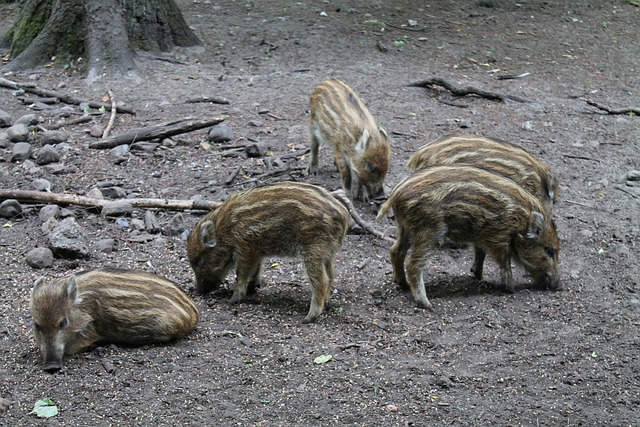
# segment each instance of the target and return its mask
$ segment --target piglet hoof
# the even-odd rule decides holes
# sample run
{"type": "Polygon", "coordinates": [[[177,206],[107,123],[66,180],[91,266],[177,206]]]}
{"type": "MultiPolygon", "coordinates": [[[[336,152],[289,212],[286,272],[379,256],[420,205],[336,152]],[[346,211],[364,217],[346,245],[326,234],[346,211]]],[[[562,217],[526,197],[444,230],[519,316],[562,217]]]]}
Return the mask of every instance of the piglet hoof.
{"type": "Polygon", "coordinates": [[[505,285],[504,289],[506,293],[513,294],[515,293],[515,289],[513,285],[505,285]]]}
{"type": "Polygon", "coordinates": [[[427,300],[422,301],[418,300],[416,302],[416,306],[419,308],[427,310],[431,312],[435,312],[435,310],[432,304],[427,300]]]}
{"type": "Polygon", "coordinates": [[[401,280],[403,281],[396,281],[396,284],[399,289],[403,291],[409,291],[410,289],[410,287],[407,281],[405,280],[401,280]]]}
{"type": "Polygon", "coordinates": [[[234,292],[230,300],[230,304],[239,304],[243,299],[241,296],[234,292]]]}
{"type": "Polygon", "coordinates": [[[308,324],[313,323],[317,320],[317,316],[307,316],[300,322],[303,324],[308,324]]]}

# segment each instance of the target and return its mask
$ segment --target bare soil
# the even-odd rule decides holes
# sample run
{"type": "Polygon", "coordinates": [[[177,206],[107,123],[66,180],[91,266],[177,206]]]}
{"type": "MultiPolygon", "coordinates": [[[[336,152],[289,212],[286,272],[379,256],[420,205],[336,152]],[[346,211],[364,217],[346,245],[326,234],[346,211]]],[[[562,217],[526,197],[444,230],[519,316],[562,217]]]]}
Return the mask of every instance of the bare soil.
{"type": "MultiPolygon", "coordinates": [[[[138,54],[140,80],[86,82],[73,67],[66,70],[44,68],[5,77],[99,101],[109,89],[138,115],[119,114],[112,134],[186,117],[209,118],[224,114],[240,145],[259,140],[276,156],[307,147],[308,95],[316,84],[329,77],[341,78],[359,94],[379,123],[393,136],[387,192],[407,174],[404,164],[414,149],[449,132],[465,132],[496,137],[520,144],[548,164],[561,180],[561,198],[553,211],[561,240],[560,267],[564,291],[554,292],[538,288],[515,266],[516,294],[502,292],[496,265],[488,259],[484,281],[476,283],[469,272],[471,254],[464,249],[442,251],[432,258],[424,277],[435,314],[415,308],[411,296],[393,286],[387,243],[369,234],[350,233],[338,258],[332,305],[316,324],[302,325],[311,295],[300,260],[272,259],[265,267],[265,284],[249,302],[233,307],[228,302],[235,279],[230,276],[227,288],[203,297],[194,295],[192,275],[181,236],[161,235],[146,243],[133,242],[134,230],[88,209],[68,206],[92,240],[115,238],[119,249],[83,260],[56,259],[51,269],[34,270],[24,262],[29,249],[47,244],[36,205],[27,205],[21,217],[4,220],[0,232],[0,396],[11,404],[0,416],[0,426],[212,425],[293,426],[361,425],[366,426],[488,425],[517,426],[634,426],[640,419],[640,266],[640,187],[626,181],[627,172],[640,169],[640,117],[612,114],[587,105],[585,98],[612,108],[640,107],[640,9],[624,1],[381,1],[177,1],[203,45],[161,56],[138,54]],[[202,317],[189,337],[169,345],[128,348],[109,345],[68,358],[61,373],[44,373],[32,335],[28,302],[30,289],[38,275],[52,277],[99,266],[139,268],[169,277],[194,298],[202,317]],[[470,96],[455,98],[445,90],[407,87],[406,83],[438,76],[452,83],[525,98],[531,102],[501,102],[470,96]],[[45,421],[29,414],[35,401],[46,396],[60,406],[60,415],[45,421]],[[184,102],[202,95],[227,98],[229,105],[184,102]],[[320,354],[333,356],[326,364],[313,364],[320,354]]],[[[220,200],[243,188],[284,179],[315,183],[334,191],[341,185],[328,146],[321,150],[321,174],[315,178],[296,168],[307,166],[309,157],[286,160],[291,173],[242,184],[267,169],[265,158],[225,157],[214,145],[206,150],[206,130],[184,134],[152,152],[131,152],[126,162],[114,164],[106,150],[90,149],[89,124],[65,127],[71,136],[62,157],[63,172],[52,174],[47,168],[27,169],[22,162],[0,161],[1,188],[30,189],[34,178],[49,178],[56,192],[86,194],[92,187],[111,180],[126,189],[130,196],[220,200]],[[240,165],[242,169],[229,186],[223,183],[240,165]]],[[[16,118],[31,111],[8,90],[0,88],[0,107],[16,118]]],[[[376,206],[357,202],[362,217],[392,235],[393,219],[375,222],[376,206]]],[[[155,211],[163,226],[180,213],[188,231],[204,213],[155,211]]],[[[0,31],[15,18],[16,6],[0,5],[0,31]]],[[[39,110],[44,128],[59,120],[55,114],[39,110]]],[[[94,119],[105,127],[107,113],[94,119]]],[[[136,208],[133,217],[142,218],[145,211],[136,208]]]]}

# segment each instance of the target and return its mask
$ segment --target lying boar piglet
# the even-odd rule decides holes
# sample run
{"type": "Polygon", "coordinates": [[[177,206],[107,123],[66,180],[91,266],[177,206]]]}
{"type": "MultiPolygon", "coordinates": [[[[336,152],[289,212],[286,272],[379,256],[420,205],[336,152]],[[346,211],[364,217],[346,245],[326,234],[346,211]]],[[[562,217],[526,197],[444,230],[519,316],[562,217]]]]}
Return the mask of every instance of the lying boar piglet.
{"type": "Polygon", "coordinates": [[[137,346],[171,341],[183,337],[193,329],[197,322],[199,313],[190,298],[172,282],[157,275],[141,271],[110,268],[100,268],[85,271],[48,282],[42,277],[37,279],[31,294],[30,309],[34,323],[34,334],[44,362],[44,370],[53,372],[61,369],[64,355],[72,355],[98,342],[118,343],[137,346]]]}

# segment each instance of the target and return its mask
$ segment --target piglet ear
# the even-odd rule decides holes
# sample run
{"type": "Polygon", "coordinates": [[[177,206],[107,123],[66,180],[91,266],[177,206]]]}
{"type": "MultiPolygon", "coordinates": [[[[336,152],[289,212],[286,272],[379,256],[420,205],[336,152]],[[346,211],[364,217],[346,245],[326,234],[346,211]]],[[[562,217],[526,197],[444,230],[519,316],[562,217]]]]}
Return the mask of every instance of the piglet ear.
{"type": "Polygon", "coordinates": [[[364,129],[362,134],[357,143],[355,147],[357,152],[361,153],[365,151],[366,151],[367,148],[369,144],[370,139],[370,135],[367,129],[364,129]]]}
{"type": "Polygon", "coordinates": [[[543,215],[536,211],[532,211],[529,223],[529,227],[526,236],[528,238],[538,238],[545,226],[545,219],[543,215]]]}
{"type": "Polygon", "coordinates": [[[38,290],[43,286],[45,282],[44,283],[45,278],[42,276],[38,278],[37,278],[34,284],[34,286],[32,290],[32,293],[34,293],[38,290]]]}
{"type": "Polygon", "coordinates": [[[78,304],[81,300],[78,295],[77,288],[76,279],[75,274],[71,275],[67,281],[66,286],[66,290],[67,298],[74,304],[78,304]]]}
{"type": "Polygon", "coordinates": [[[207,220],[201,225],[200,230],[200,239],[202,243],[207,246],[212,248],[216,246],[217,241],[215,233],[215,226],[211,220],[207,220]]]}

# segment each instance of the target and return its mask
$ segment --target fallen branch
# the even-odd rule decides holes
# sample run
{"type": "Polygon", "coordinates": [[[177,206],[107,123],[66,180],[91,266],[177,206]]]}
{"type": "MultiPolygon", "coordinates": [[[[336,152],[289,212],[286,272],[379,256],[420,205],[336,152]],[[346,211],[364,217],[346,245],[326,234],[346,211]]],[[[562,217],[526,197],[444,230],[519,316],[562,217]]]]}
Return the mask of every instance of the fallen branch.
{"type": "Polygon", "coordinates": [[[207,102],[218,104],[222,104],[224,105],[229,104],[229,101],[225,99],[214,97],[206,96],[202,96],[198,98],[194,98],[186,100],[186,103],[209,103],[207,102]]]}
{"type": "MultiPolygon", "coordinates": [[[[76,195],[60,193],[54,193],[26,190],[4,190],[0,189],[0,200],[13,199],[26,203],[52,203],[62,205],[74,205],[99,209],[117,200],[101,199],[76,195]]],[[[152,208],[182,210],[212,210],[217,208],[222,203],[218,202],[210,202],[199,200],[179,200],[165,199],[143,198],[133,198],[129,199],[122,199],[129,203],[134,207],[143,208],[152,208]]]]}
{"type": "MultiPolygon", "coordinates": [[[[21,83],[12,81],[4,78],[0,78],[0,87],[2,87],[14,90],[23,90],[26,92],[34,94],[42,97],[49,98],[54,97],[65,103],[75,105],[79,105],[85,102],[89,107],[97,109],[103,108],[109,112],[111,109],[111,105],[106,103],[83,100],[75,97],[54,91],[37,87],[30,83],[21,83]]],[[[135,115],[135,111],[121,106],[117,108],[119,112],[135,115]]]]}
{"type": "Polygon", "coordinates": [[[449,91],[455,96],[477,95],[483,98],[504,102],[508,99],[518,102],[525,103],[529,102],[529,100],[511,95],[506,95],[487,91],[470,86],[464,87],[465,88],[458,87],[447,81],[441,78],[436,77],[416,82],[410,83],[406,86],[413,87],[425,87],[425,88],[436,85],[444,88],[449,91]]]}
{"type": "Polygon", "coordinates": [[[54,124],[48,126],[47,130],[54,130],[59,129],[63,127],[72,125],[85,123],[89,122],[93,120],[93,117],[89,115],[85,115],[77,118],[62,122],[54,124]]]}
{"type": "Polygon", "coordinates": [[[135,129],[116,136],[109,137],[108,139],[101,140],[90,144],[89,147],[98,149],[107,148],[112,148],[121,145],[140,141],[144,141],[162,138],[167,138],[179,134],[185,133],[212,126],[224,121],[224,118],[219,117],[208,120],[201,121],[193,120],[195,121],[182,122],[166,126],[153,126],[135,129]]]}
{"type": "Polygon", "coordinates": [[[112,91],[110,89],[108,92],[112,107],[111,110],[111,115],[107,126],[104,130],[102,137],[104,139],[108,138],[110,132],[114,124],[116,115],[116,102],[112,91]]]}
{"type": "Polygon", "coordinates": [[[624,115],[631,114],[640,115],[640,108],[629,107],[627,108],[613,109],[593,101],[580,98],[589,105],[613,115],[624,115]]]}
{"type": "Polygon", "coordinates": [[[342,189],[331,192],[331,194],[343,203],[347,208],[351,216],[354,220],[362,229],[371,234],[385,241],[394,242],[394,239],[377,230],[372,226],[361,218],[355,209],[353,205],[346,195],[342,189]]]}
{"type": "MultiPolygon", "coordinates": [[[[102,199],[69,194],[44,192],[27,190],[8,190],[0,189],[0,200],[13,199],[25,203],[39,203],[65,205],[74,205],[97,209],[101,209],[105,206],[116,201],[123,200],[137,208],[149,208],[179,210],[199,210],[208,211],[217,209],[222,203],[214,201],[141,198],[120,199],[116,200],[102,199]]],[[[354,221],[365,231],[383,240],[393,242],[394,240],[375,229],[361,218],[350,201],[345,195],[343,190],[337,190],[331,193],[345,205],[354,221]]]]}

